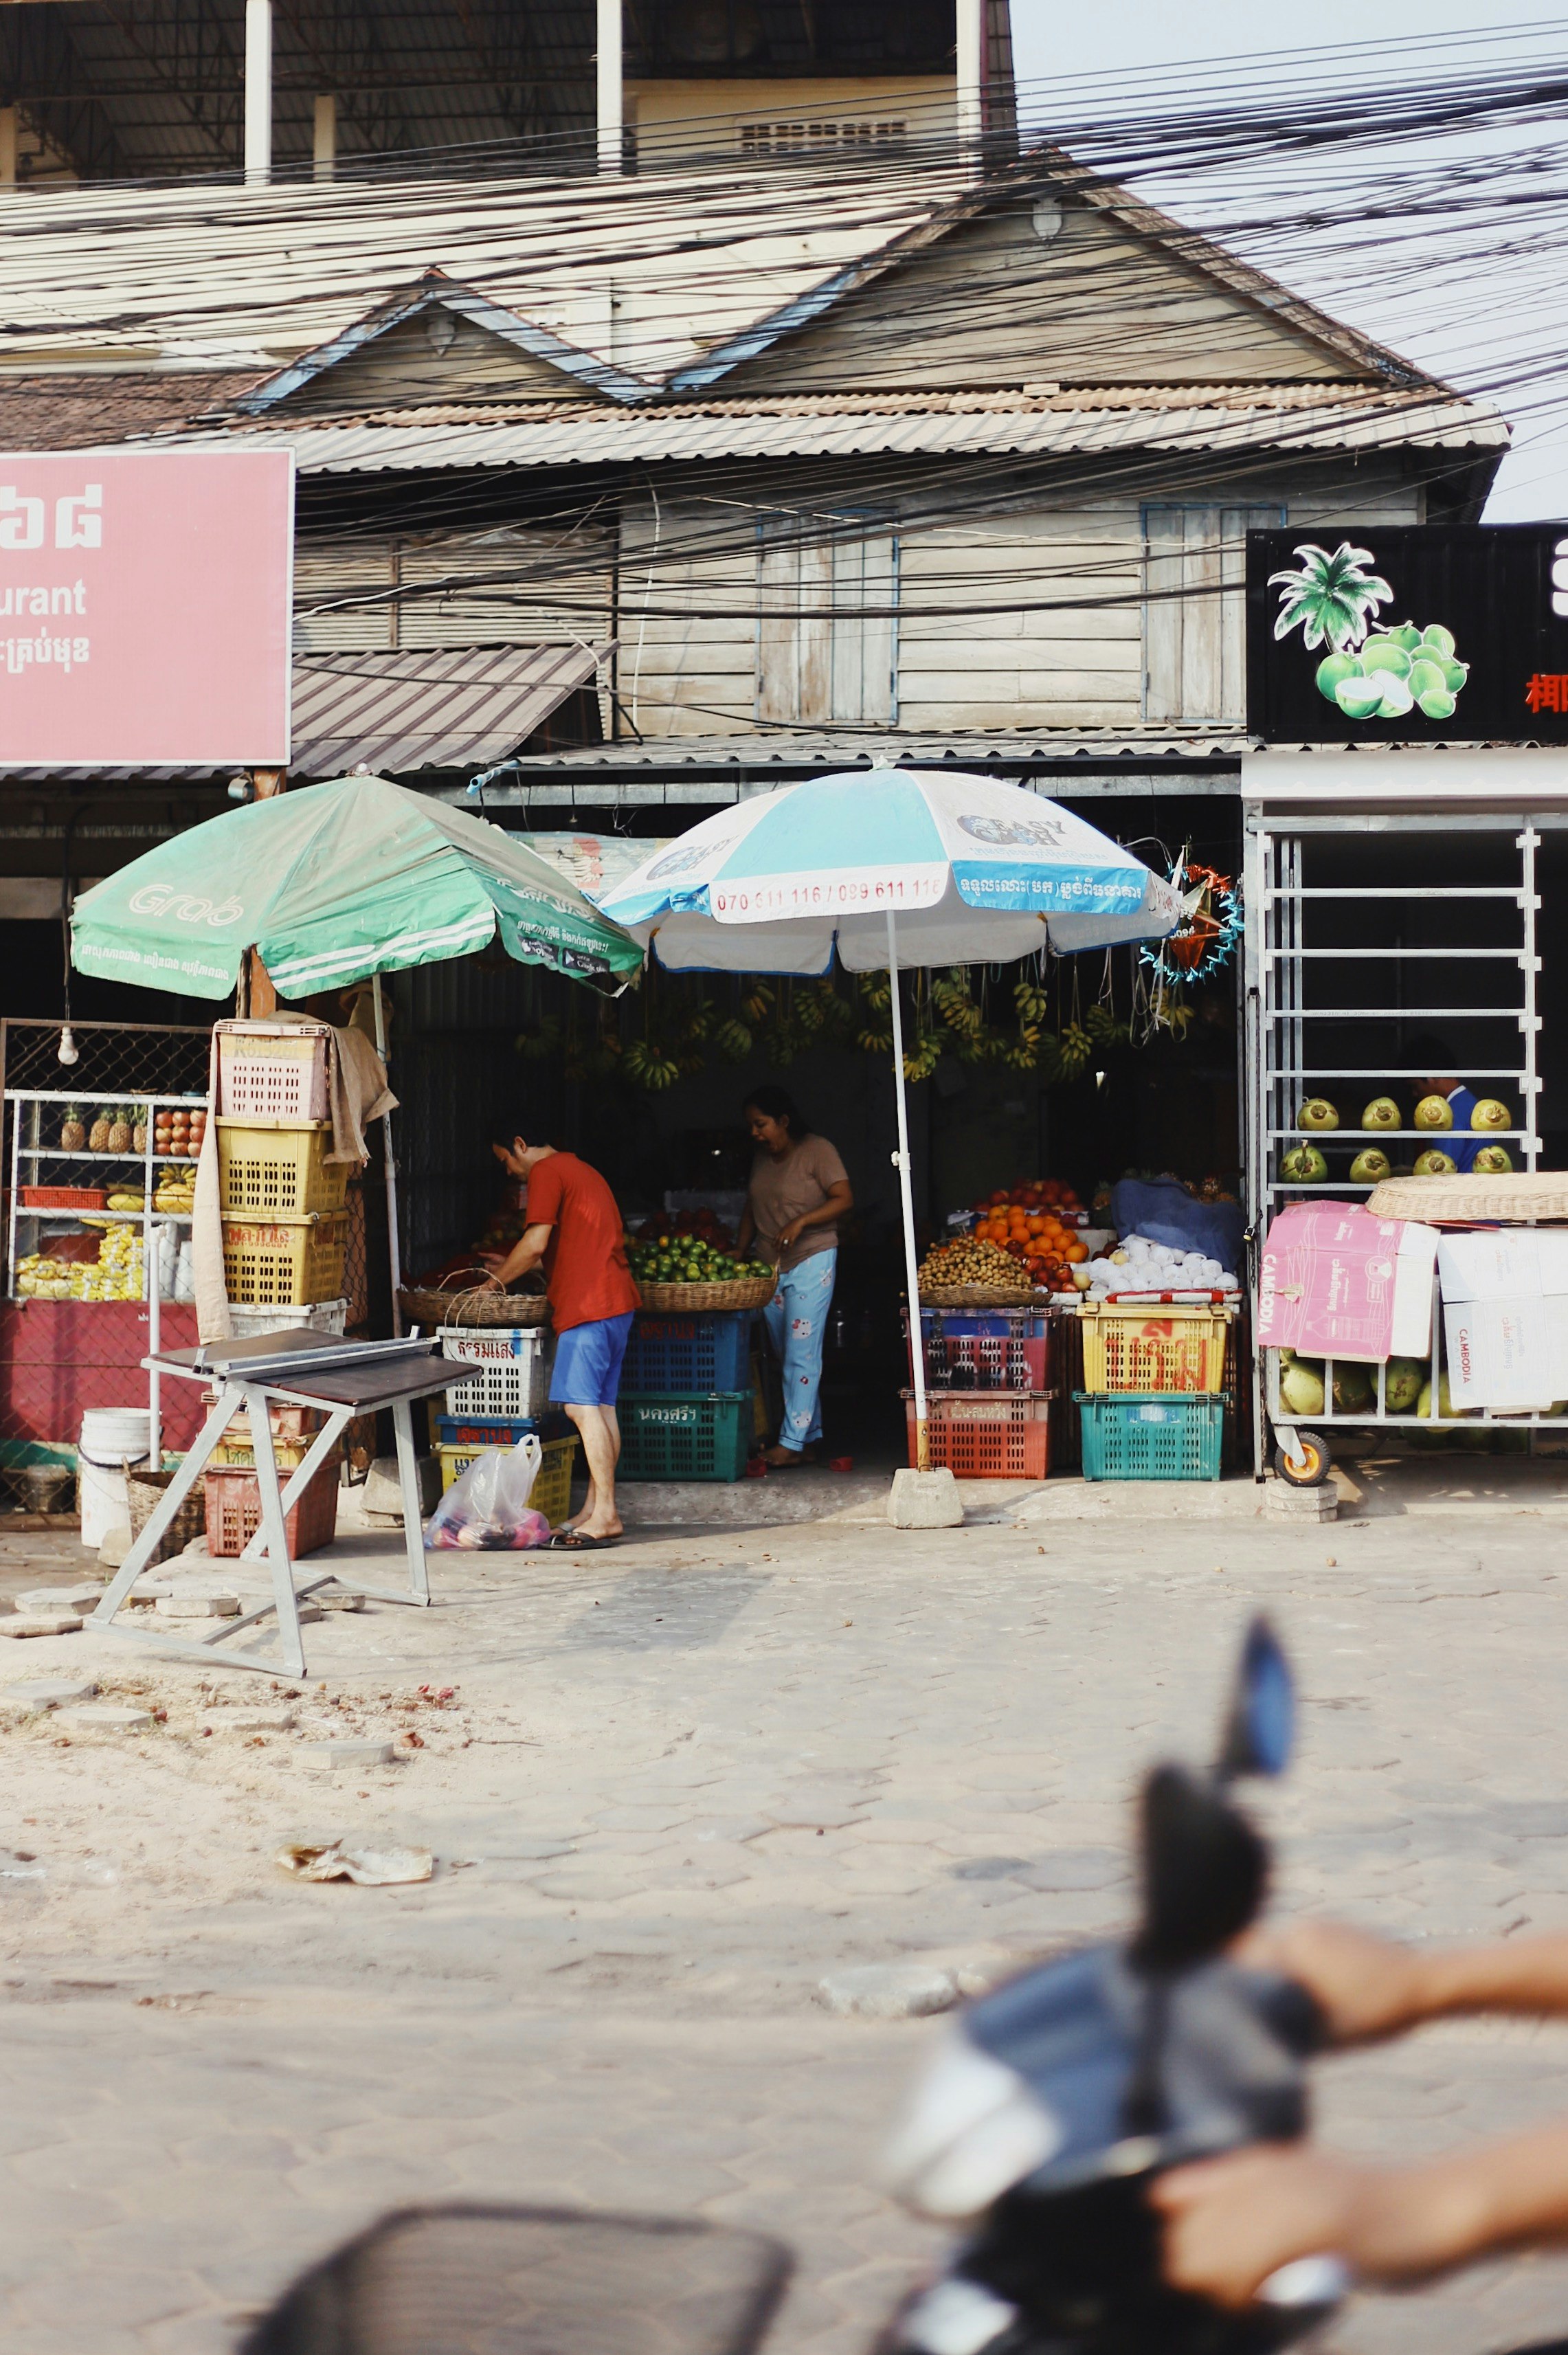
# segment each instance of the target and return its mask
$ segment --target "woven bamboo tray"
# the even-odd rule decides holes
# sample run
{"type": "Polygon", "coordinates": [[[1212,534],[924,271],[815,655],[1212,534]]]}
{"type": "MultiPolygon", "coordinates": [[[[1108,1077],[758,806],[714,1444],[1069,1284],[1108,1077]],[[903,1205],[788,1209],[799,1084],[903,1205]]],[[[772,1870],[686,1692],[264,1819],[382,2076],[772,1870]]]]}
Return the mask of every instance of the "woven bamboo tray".
{"type": "Polygon", "coordinates": [[[1366,1206],[1374,1216],[1420,1220],[1568,1220],[1568,1172],[1475,1173],[1390,1178],[1376,1186],[1366,1206]]]}
{"type": "Polygon", "coordinates": [[[1012,1287],[995,1285],[922,1286],[919,1296],[923,1305],[945,1308],[1042,1306],[1054,1295],[1028,1286],[1012,1287]]]}
{"type": "Polygon", "coordinates": [[[542,1293],[511,1293],[470,1286],[457,1289],[402,1288],[398,1296],[404,1317],[411,1323],[446,1325],[475,1328],[497,1327],[526,1328],[542,1326],[549,1319],[549,1301],[542,1293]]]}
{"type": "Polygon", "coordinates": [[[646,1309],[691,1313],[752,1310],[764,1305],[773,1296],[777,1285],[777,1273],[771,1269],[756,1277],[719,1282],[678,1283],[639,1282],[643,1305],[646,1309]]]}

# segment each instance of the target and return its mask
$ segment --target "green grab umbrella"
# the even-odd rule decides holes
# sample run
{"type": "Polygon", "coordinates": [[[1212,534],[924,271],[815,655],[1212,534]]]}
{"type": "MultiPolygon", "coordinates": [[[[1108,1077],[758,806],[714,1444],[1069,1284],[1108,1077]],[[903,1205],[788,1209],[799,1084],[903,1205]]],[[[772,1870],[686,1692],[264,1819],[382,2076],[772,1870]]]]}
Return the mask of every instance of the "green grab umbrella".
{"type": "Polygon", "coordinates": [[[80,896],[72,911],[72,963],[87,974],[200,997],[223,998],[236,988],[245,951],[256,948],[282,997],[303,998],[371,975],[471,954],[498,935],[508,955],[589,983],[622,983],[644,963],[643,948],[549,866],[497,826],[379,777],[355,775],[292,791],[229,811],[170,839],[80,896]]]}

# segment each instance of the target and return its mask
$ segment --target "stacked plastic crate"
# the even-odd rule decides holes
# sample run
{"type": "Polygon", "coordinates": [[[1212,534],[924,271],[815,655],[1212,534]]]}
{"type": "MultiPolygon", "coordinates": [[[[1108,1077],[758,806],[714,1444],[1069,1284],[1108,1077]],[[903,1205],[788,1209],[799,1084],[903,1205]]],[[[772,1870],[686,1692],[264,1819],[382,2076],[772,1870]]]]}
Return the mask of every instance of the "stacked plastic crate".
{"type": "Polygon", "coordinates": [[[1083,1303],[1077,1311],[1082,1331],[1084,1389],[1073,1393],[1080,1411],[1083,1476],[1090,1480],[1217,1480],[1221,1476],[1227,1407],[1227,1355],[1234,1310],[1219,1297],[1202,1300],[1146,1298],[1083,1303]]]}
{"type": "MultiPolygon", "coordinates": [[[[349,1215],[345,1206],[349,1164],[329,1160],[333,1131],[327,1111],[326,1026],[233,1022],[219,1027],[219,1104],[216,1122],[225,1284],[238,1323],[251,1332],[313,1326],[342,1332],[345,1319],[344,1268],[349,1215]]],[[[253,1437],[241,1416],[230,1424],[205,1475],[208,1544],[214,1556],[240,1555],[261,1521],[253,1437]]],[[[336,1455],[321,1466],[284,1521],[291,1555],[298,1559],[331,1542],[336,1530],[339,1464],[336,1455]]],[[[321,1419],[313,1411],[277,1405],[272,1411],[273,1453],[283,1479],[304,1460],[321,1419]]]]}
{"type": "Polygon", "coordinates": [[[754,1433],[751,1361],[752,1310],[688,1311],[643,1310],[636,1315],[624,1361],[618,1411],[624,1449],[617,1477],[629,1481],[683,1480],[733,1482],[743,1476],[754,1433]]]}
{"type": "MultiPolygon", "coordinates": [[[[1016,1307],[960,1309],[925,1306],[920,1313],[928,1411],[928,1463],[933,1468],[949,1468],[957,1478],[1044,1478],[1050,1468],[1054,1318],[1047,1310],[1016,1307]]],[[[905,1392],[910,1465],[917,1462],[916,1405],[912,1391],[905,1392]]],[[[909,1317],[905,1312],[905,1338],[910,1339],[909,1317]]]]}
{"type": "Polygon", "coordinates": [[[567,1518],[578,1438],[560,1430],[561,1417],[550,1417],[548,1402],[552,1337],[539,1325],[524,1327],[439,1327],[438,1338],[443,1358],[477,1361],[476,1369],[447,1387],[444,1413],[435,1413],[435,1433],[443,1492],[485,1447],[512,1446],[530,1433],[539,1438],[543,1459],[528,1502],[556,1528],[567,1518]]]}

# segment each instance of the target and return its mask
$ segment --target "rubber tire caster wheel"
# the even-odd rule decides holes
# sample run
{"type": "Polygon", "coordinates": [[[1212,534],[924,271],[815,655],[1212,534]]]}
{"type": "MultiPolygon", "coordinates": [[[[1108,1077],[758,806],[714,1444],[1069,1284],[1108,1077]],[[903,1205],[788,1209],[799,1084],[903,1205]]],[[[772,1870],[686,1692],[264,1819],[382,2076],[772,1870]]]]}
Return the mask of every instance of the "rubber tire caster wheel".
{"type": "Polygon", "coordinates": [[[1276,1469],[1280,1478],[1293,1488],[1307,1489],[1322,1485],[1330,1476],[1332,1461],[1328,1444],[1320,1433],[1299,1426],[1295,1433],[1298,1457],[1293,1463],[1282,1441],[1276,1444],[1276,1469]]]}

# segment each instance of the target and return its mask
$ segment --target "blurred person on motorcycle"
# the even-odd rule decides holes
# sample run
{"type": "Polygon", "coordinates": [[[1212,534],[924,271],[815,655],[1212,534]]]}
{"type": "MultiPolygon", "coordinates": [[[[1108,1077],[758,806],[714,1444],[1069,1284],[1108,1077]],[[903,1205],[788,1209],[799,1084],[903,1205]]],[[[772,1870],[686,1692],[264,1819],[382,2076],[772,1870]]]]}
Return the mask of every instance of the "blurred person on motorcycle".
{"type": "MultiPolygon", "coordinates": [[[[1179,2168],[1155,2179],[1148,2196],[1164,2219],[1165,2275],[1176,2286],[1240,2308],[1276,2268],[1308,2254],[1330,2249],[1365,2283],[1392,2285],[1437,2275],[1492,2254],[1568,2241],[1568,2119],[1414,2164],[1389,2167],[1352,2161],[1311,2142],[1261,2146],[1179,2168]]],[[[1427,1954],[1331,1922],[1306,1920],[1252,1930],[1232,1951],[1240,1962],[1283,1973],[1307,1987],[1321,2009],[1330,2043],[1342,2048],[1384,2041],[1436,2019],[1478,2013],[1568,2017],[1568,1934],[1427,1954]]]]}

